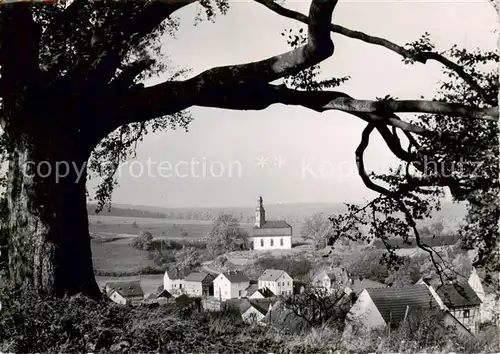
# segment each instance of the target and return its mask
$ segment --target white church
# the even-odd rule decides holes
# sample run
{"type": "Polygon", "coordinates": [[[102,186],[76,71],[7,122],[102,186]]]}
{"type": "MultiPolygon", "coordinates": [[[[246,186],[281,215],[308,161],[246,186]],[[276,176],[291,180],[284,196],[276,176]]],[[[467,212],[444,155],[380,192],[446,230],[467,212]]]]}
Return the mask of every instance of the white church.
{"type": "Polygon", "coordinates": [[[252,234],[253,248],[256,250],[290,249],[292,248],[292,228],[285,220],[271,220],[267,221],[265,218],[265,210],[263,206],[263,201],[262,197],[258,197],[258,205],[255,216],[256,216],[255,223],[252,234]]]}

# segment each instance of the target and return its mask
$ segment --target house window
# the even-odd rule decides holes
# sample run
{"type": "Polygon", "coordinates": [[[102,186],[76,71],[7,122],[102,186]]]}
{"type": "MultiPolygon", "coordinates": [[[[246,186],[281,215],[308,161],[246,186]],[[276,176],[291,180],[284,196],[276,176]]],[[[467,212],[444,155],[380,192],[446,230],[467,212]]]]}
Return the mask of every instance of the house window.
{"type": "Polygon", "coordinates": [[[182,284],[179,284],[179,288],[182,289],[182,284]]]}
{"type": "Polygon", "coordinates": [[[280,245],[283,246],[284,244],[283,238],[281,238],[280,241],[280,245]]]}
{"type": "Polygon", "coordinates": [[[270,239],[270,246],[273,247],[274,245],[274,240],[272,239],[270,239]]]}
{"type": "Polygon", "coordinates": [[[464,310],[464,316],[463,314],[464,318],[469,318],[470,316],[470,310],[466,309],[468,310],[464,310]]]}
{"type": "Polygon", "coordinates": [[[260,242],[260,246],[263,247],[264,247],[264,239],[261,239],[260,242]]]}

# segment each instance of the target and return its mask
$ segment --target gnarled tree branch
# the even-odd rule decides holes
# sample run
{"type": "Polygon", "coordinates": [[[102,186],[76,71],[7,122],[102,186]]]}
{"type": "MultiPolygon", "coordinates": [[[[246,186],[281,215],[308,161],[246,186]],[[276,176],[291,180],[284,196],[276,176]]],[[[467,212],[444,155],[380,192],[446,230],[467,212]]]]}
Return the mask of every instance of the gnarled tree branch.
{"type": "MultiPolygon", "coordinates": [[[[330,31],[352,38],[360,40],[367,43],[384,47],[398,54],[404,58],[413,60],[424,64],[429,60],[433,60],[438,62],[452,70],[456,73],[489,104],[494,104],[488,101],[487,96],[482,88],[471,76],[466,73],[462,67],[438,53],[434,52],[423,52],[416,54],[413,53],[403,47],[383,38],[369,35],[359,31],[352,30],[336,24],[330,24],[330,31]]],[[[296,20],[308,24],[310,19],[305,15],[295,11],[287,9],[277,3],[273,0],[254,0],[265,6],[274,12],[282,16],[296,20]]]]}
{"type": "MultiPolygon", "coordinates": [[[[211,85],[205,81],[204,76],[217,76],[217,69],[211,69],[197,77],[181,82],[167,82],[143,89],[128,97],[122,103],[122,114],[116,123],[120,125],[145,120],[164,115],[170,114],[194,105],[239,110],[262,110],[273,104],[281,104],[302,106],[320,112],[331,110],[337,110],[354,114],[368,122],[379,120],[388,125],[398,127],[405,131],[423,135],[433,133],[423,128],[402,120],[389,113],[406,112],[444,114],[475,119],[498,120],[498,111],[497,107],[489,109],[471,108],[466,106],[436,101],[381,101],[355,100],[343,92],[331,91],[301,91],[287,88],[283,85],[261,84],[239,85],[228,88],[223,83],[222,77],[220,85],[211,85]]],[[[231,71],[231,67],[225,67],[222,72],[231,71]]],[[[238,73],[237,65],[233,72],[238,73]]]]}
{"type": "Polygon", "coordinates": [[[437,254],[442,259],[438,253],[430,246],[421,242],[420,234],[416,226],[416,224],[410,212],[400,197],[405,193],[401,191],[397,192],[391,191],[375,183],[371,180],[366,172],[364,165],[364,154],[369,143],[369,138],[376,125],[369,123],[362,133],[362,139],[355,152],[357,169],[358,169],[358,173],[366,187],[388,198],[390,198],[397,202],[399,208],[405,216],[405,218],[412,230],[414,234],[417,247],[427,252],[431,259],[442,282],[443,282],[443,266],[437,262],[433,255],[437,254]]]}

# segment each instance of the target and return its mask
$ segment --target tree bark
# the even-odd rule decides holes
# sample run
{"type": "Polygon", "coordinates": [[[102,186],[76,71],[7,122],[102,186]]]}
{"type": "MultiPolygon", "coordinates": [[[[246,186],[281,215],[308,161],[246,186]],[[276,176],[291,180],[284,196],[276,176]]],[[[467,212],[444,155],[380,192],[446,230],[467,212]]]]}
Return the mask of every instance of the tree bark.
{"type": "Polygon", "coordinates": [[[9,163],[7,195],[10,218],[8,226],[9,231],[8,252],[9,278],[13,286],[29,286],[41,294],[61,296],[82,293],[93,298],[100,298],[100,291],[94,277],[91,253],[86,202],[86,164],[90,153],[90,149],[83,149],[71,134],[64,133],[57,129],[52,129],[52,135],[47,128],[44,133],[35,136],[19,135],[11,141],[11,158],[9,163]],[[40,141],[43,134],[45,141],[40,141]]]}

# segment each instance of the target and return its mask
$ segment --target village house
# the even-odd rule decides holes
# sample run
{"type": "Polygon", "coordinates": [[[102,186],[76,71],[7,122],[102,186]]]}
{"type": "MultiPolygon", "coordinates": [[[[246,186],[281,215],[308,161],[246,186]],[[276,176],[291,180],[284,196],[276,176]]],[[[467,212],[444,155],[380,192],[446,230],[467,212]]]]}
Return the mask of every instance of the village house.
{"type": "Polygon", "coordinates": [[[343,335],[348,335],[360,331],[370,330],[387,326],[391,328],[396,328],[408,318],[409,314],[422,313],[428,310],[438,310],[442,322],[444,326],[450,326],[457,330],[461,335],[470,335],[470,331],[459,322],[450,312],[440,310],[440,305],[436,298],[426,284],[417,284],[410,286],[402,287],[368,288],[363,290],[347,315],[346,320],[346,328],[343,335]]]}
{"type": "Polygon", "coordinates": [[[387,287],[387,285],[382,283],[365,278],[350,278],[347,284],[346,291],[347,294],[353,294],[353,298],[357,298],[361,292],[365,289],[370,288],[382,288],[387,287]]]}
{"type": "Polygon", "coordinates": [[[265,210],[263,206],[263,201],[262,197],[259,197],[258,202],[258,206],[256,210],[256,218],[254,227],[252,230],[252,236],[253,248],[256,250],[290,249],[292,248],[292,228],[285,220],[266,220],[265,215],[265,210]]]}
{"type": "Polygon", "coordinates": [[[234,308],[239,311],[244,322],[251,324],[264,324],[263,321],[265,317],[272,308],[275,301],[268,299],[231,299],[226,302],[226,306],[234,308]]]}
{"type": "Polygon", "coordinates": [[[165,289],[164,289],[157,293],[157,299],[164,299],[168,300],[172,298],[173,297],[172,293],[165,289]]]}
{"type": "Polygon", "coordinates": [[[214,296],[219,299],[224,300],[239,298],[243,297],[246,293],[246,289],[250,287],[250,280],[243,272],[239,271],[232,270],[232,271],[225,272],[218,275],[213,281],[214,292],[214,296]]]}
{"type": "Polygon", "coordinates": [[[179,295],[183,293],[184,289],[184,280],[182,274],[178,271],[174,269],[170,270],[167,270],[164,275],[163,284],[164,289],[168,291],[173,295],[179,295]]]}
{"type": "Polygon", "coordinates": [[[143,301],[144,297],[144,294],[139,281],[132,281],[130,282],[110,282],[106,283],[105,288],[106,293],[109,298],[114,302],[120,304],[126,305],[131,304],[137,304],[143,301]]]}
{"type": "Polygon", "coordinates": [[[270,298],[275,296],[273,292],[268,288],[264,288],[260,289],[258,288],[258,284],[252,284],[246,289],[246,292],[245,296],[249,299],[261,299],[270,298]]]}
{"type": "Polygon", "coordinates": [[[480,309],[481,301],[477,294],[467,282],[463,281],[454,281],[443,284],[441,283],[440,279],[432,278],[422,278],[416,284],[424,284],[434,290],[432,293],[442,309],[448,311],[463,325],[472,333],[474,334],[478,332],[480,320],[480,309]]]}
{"type": "Polygon", "coordinates": [[[344,290],[348,284],[349,280],[349,275],[346,269],[342,268],[334,268],[327,271],[323,271],[317,274],[313,279],[313,285],[316,287],[325,289],[325,291],[329,292],[341,290],[344,290]]]}
{"type": "Polygon", "coordinates": [[[192,297],[213,296],[213,281],[214,277],[210,274],[205,272],[193,272],[184,278],[184,290],[185,294],[192,297]]]}
{"type": "Polygon", "coordinates": [[[292,295],[294,287],[293,286],[293,280],[284,270],[266,269],[261,275],[258,279],[258,288],[261,289],[267,288],[271,291],[277,296],[286,295],[292,295]]]}
{"type": "MultiPolygon", "coordinates": [[[[476,293],[481,301],[480,310],[480,323],[493,322],[497,321],[500,310],[500,305],[496,299],[495,291],[492,286],[485,284],[479,275],[476,269],[473,268],[467,280],[468,283],[471,287],[476,293]]],[[[499,281],[500,279],[493,279],[499,281]]]]}

